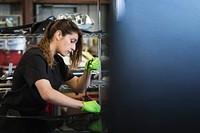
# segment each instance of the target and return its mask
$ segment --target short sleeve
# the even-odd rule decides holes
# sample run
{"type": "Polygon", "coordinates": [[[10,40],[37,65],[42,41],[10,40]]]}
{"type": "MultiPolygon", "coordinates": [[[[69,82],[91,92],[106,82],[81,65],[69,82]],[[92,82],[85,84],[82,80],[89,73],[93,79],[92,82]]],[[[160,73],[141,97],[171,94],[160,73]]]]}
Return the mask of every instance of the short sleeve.
{"type": "Polygon", "coordinates": [[[21,69],[21,72],[23,76],[27,82],[30,87],[38,80],[43,79],[47,79],[47,80],[49,79],[48,74],[48,68],[46,60],[40,55],[32,55],[26,63],[21,69]]]}
{"type": "Polygon", "coordinates": [[[68,68],[65,68],[68,70],[68,74],[65,81],[71,80],[74,76],[74,74],[70,71],[67,65],[64,65],[68,68]]]}

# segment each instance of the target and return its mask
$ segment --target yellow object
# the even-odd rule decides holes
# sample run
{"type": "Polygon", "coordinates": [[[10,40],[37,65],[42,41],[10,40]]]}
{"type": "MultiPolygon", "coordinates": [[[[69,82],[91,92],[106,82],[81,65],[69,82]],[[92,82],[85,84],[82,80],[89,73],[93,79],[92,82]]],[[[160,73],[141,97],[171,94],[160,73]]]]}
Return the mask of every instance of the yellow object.
{"type": "Polygon", "coordinates": [[[82,53],[84,57],[85,57],[89,60],[93,58],[93,54],[92,56],[88,51],[83,51],[82,53]]]}
{"type": "Polygon", "coordinates": [[[97,45],[98,43],[98,38],[96,36],[93,40],[93,45],[97,45]]]}

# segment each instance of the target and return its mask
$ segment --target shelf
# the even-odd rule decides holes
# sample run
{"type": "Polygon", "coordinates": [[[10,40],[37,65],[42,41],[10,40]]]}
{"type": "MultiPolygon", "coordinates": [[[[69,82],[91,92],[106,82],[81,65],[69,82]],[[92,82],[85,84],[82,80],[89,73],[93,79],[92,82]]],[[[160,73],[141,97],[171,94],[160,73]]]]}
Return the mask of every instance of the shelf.
{"type": "MultiPolygon", "coordinates": [[[[31,38],[35,38],[33,37],[38,38],[42,38],[43,36],[43,34],[21,34],[23,33],[15,34],[1,34],[0,32],[0,36],[1,40],[3,37],[3,39],[12,38],[20,38],[18,37],[25,38],[23,37],[31,38]]],[[[106,33],[84,33],[83,31],[83,36],[86,37],[99,37],[110,36],[106,33]]]]}
{"type": "MultiPolygon", "coordinates": [[[[23,18],[22,20],[24,25],[29,24],[33,22],[34,22],[33,18],[33,13],[34,5],[39,4],[47,4],[51,5],[60,4],[70,5],[75,4],[97,4],[97,0],[55,0],[57,1],[53,0],[0,0],[0,4],[21,4],[22,6],[23,18]]],[[[111,2],[108,0],[101,0],[101,4],[108,4],[111,2]]]]}

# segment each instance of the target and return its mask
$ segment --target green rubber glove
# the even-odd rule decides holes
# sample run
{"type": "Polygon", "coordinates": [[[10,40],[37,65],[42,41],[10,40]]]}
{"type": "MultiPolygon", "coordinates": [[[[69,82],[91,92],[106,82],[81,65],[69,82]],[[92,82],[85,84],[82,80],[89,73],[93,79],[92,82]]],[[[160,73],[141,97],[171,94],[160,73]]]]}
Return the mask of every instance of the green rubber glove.
{"type": "Polygon", "coordinates": [[[98,70],[100,67],[100,62],[99,58],[96,57],[92,58],[92,59],[87,61],[85,65],[85,70],[89,71],[90,72],[94,70],[98,70]]]}
{"type": "Polygon", "coordinates": [[[90,131],[103,131],[103,129],[102,120],[100,119],[97,120],[91,123],[90,124],[88,127],[90,131]]]}
{"type": "Polygon", "coordinates": [[[80,109],[83,111],[94,113],[99,113],[101,111],[101,107],[94,99],[93,101],[89,101],[83,102],[83,107],[80,109]]]}

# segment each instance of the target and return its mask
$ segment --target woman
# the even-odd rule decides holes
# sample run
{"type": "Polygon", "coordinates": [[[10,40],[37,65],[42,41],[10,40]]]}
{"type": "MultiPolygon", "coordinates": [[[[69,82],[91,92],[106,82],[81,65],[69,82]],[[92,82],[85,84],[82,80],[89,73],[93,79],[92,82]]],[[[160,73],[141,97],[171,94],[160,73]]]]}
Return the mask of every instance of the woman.
{"type": "Polygon", "coordinates": [[[15,70],[13,77],[13,85],[11,91],[6,94],[3,105],[8,109],[12,109],[17,111],[21,115],[46,115],[47,113],[45,109],[48,103],[60,106],[66,106],[71,108],[80,109],[89,112],[100,112],[100,105],[95,101],[91,101],[85,102],[74,99],[67,96],[57,91],[61,85],[65,83],[70,87],[75,89],[78,92],[84,92],[90,83],[91,73],[92,70],[96,70],[100,67],[100,62],[98,58],[93,59],[88,61],[85,66],[85,71],[81,77],[77,77],[70,73],[70,69],[66,66],[61,56],[59,55],[65,56],[69,55],[71,60],[71,68],[77,67],[77,66],[81,59],[82,53],[82,33],[80,29],[70,20],[66,19],[62,19],[51,22],[47,27],[44,33],[44,36],[38,44],[30,48],[25,52],[15,70]]]}

